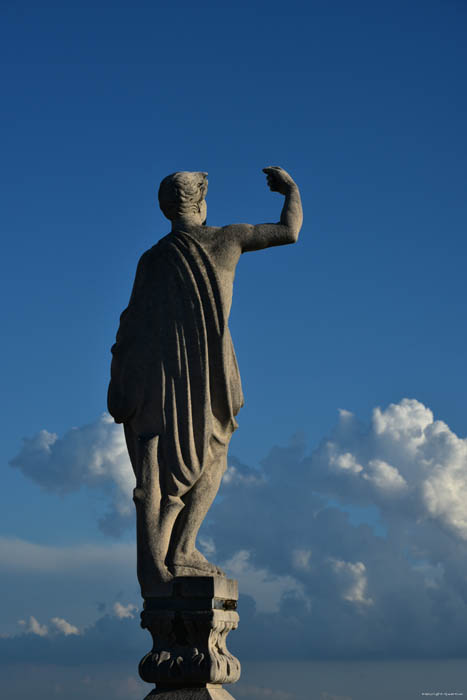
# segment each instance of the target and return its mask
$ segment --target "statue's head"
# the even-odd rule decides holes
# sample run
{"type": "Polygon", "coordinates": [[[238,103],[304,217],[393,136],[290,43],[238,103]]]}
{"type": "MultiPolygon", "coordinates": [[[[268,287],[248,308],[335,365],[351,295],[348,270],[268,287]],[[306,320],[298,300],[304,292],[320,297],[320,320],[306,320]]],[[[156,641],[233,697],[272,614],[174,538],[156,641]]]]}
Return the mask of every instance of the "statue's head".
{"type": "Polygon", "coordinates": [[[158,195],[160,207],[163,213],[169,220],[174,221],[184,216],[192,216],[196,218],[200,218],[200,223],[204,223],[206,219],[206,207],[205,196],[207,192],[208,182],[206,172],[193,172],[181,171],[172,174],[163,179],[160,185],[158,195]]]}

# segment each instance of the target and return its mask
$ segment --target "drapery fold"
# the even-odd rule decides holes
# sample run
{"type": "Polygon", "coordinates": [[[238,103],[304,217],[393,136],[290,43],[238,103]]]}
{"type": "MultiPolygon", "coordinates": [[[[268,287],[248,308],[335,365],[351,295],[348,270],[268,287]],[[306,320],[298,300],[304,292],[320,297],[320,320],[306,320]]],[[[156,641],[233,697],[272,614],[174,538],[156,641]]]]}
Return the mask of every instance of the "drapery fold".
{"type": "Polygon", "coordinates": [[[209,255],[199,242],[185,232],[176,232],[166,236],[143,255],[139,262],[129,305],[122,314],[113,353],[108,400],[109,411],[117,423],[129,423],[139,436],[159,436],[160,481],[166,495],[181,496],[197,481],[206,462],[212,439],[226,445],[237,425],[235,417],[243,403],[240,375],[227,322],[228,314],[217,273],[209,255]]]}

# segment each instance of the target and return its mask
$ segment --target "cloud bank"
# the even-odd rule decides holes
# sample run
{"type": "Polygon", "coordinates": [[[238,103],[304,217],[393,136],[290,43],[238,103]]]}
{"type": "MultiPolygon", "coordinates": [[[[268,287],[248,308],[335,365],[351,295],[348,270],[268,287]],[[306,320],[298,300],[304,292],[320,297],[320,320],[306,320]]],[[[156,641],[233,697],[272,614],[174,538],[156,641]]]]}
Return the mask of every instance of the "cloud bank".
{"type": "MultiPolygon", "coordinates": [[[[299,660],[305,658],[406,658],[449,657],[467,654],[467,439],[458,437],[424,405],[413,399],[405,399],[384,409],[375,408],[369,425],[364,425],[350,412],[342,410],[335,428],[310,455],[298,440],[285,447],[274,447],[258,468],[250,468],[231,456],[220,494],[202,528],[200,543],[206,553],[240,581],[242,625],[231,637],[230,647],[243,658],[299,660]]],[[[106,529],[114,534],[127,522],[133,524],[133,509],[130,498],[133,483],[121,429],[104,416],[93,425],[71,431],[61,439],[44,432],[28,440],[12,464],[46,488],[64,492],[84,486],[91,488],[112,487],[106,529]]],[[[132,604],[114,610],[113,623],[134,624],[132,604]]],[[[85,639],[74,635],[76,645],[85,639]]],[[[36,644],[45,641],[36,635],[36,644]]]]}

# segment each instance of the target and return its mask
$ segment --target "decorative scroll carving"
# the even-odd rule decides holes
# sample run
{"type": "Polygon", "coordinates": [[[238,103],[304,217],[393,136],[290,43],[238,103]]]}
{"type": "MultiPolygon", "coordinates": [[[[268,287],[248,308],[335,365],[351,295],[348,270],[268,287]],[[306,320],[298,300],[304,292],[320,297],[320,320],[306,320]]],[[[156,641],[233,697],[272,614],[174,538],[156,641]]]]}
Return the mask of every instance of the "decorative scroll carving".
{"type": "Polygon", "coordinates": [[[227,650],[226,639],[230,631],[237,628],[239,618],[237,613],[231,610],[171,611],[143,611],[141,625],[150,631],[153,639],[153,649],[141,660],[139,668],[140,675],[143,680],[164,687],[178,687],[199,684],[211,684],[234,683],[240,678],[240,662],[227,650]]]}

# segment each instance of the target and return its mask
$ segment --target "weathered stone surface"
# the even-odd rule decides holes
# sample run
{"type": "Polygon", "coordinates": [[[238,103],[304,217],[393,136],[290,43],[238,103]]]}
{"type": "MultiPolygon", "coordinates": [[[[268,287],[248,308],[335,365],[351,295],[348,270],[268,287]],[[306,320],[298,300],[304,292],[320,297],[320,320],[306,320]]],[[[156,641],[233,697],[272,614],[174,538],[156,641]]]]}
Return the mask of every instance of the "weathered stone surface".
{"type": "Polygon", "coordinates": [[[175,578],[167,582],[155,582],[146,596],[146,600],[153,598],[161,598],[165,599],[169,598],[190,599],[203,598],[231,600],[238,600],[238,582],[233,579],[229,579],[223,576],[193,576],[191,577],[181,577],[175,578]]]}
{"type": "Polygon", "coordinates": [[[216,576],[224,574],[195,548],[199,528],[217,492],[226,466],[229,441],[237,425],[235,417],[243,403],[240,377],[228,326],[236,266],[242,253],[295,242],[303,221],[299,190],[290,175],[278,167],[264,168],[270,189],[286,196],[279,224],[238,224],[216,227],[206,225],[207,173],[179,172],[165,178],[160,186],[159,199],[162,211],[172,222],[172,231],[143,255],[139,262],[129,306],[122,314],[113,354],[108,400],[109,411],[117,422],[123,423],[130,458],[136,477],[134,496],[137,514],[138,575],[143,597],[158,596],[158,585],[180,576],[216,576]]]}
{"type": "Polygon", "coordinates": [[[139,672],[142,679],[148,682],[176,687],[183,683],[206,683],[219,684],[236,682],[240,676],[240,662],[227,650],[226,643],[227,634],[238,626],[238,615],[235,611],[213,610],[209,611],[157,611],[143,614],[142,623],[152,634],[154,642],[152,651],[140,661],[139,672]]]}
{"type": "Polygon", "coordinates": [[[139,670],[141,678],[148,682],[157,684],[157,690],[174,690],[189,686],[219,686],[224,683],[234,683],[240,678],[240,662],[227,650],[226,641],[228,633],[237,628],[239,616],[235,610],[238,598],[236,581],[219,577],[194,577],[183,579],[175,579],[169,584],[165,584],[167,597],[158,596],[146,599],[141,617],[141,625],[150,631],[153,639],[153,648],[140,662],[139,670]]]}
{"type": "Polygon", "coordinates": [[[153,636],[153,649],[139,662],[142,679],[158,686],[148,697],[166,700],[227,700],[231,697],[220,685],[237,681],[240,675],[240,662],[226,649],[226,635],[237,626],[237,582],[226,578],[221,569],[208,561],[196,547],[197,533],[214,499],[227,466],[227,452],[232,433],[237,427],[236,416],[244,402],[240,376],[228,326],[236,267],[242,253],[296,242],[303,221],[299,189],[289,174],[279,167],[264,168],[270,189],[286,196],[279,224],[235,224],[218,227],[206,226],[207,172],[177,172],[163,180],[158,193],[162,211],[172,223],[172,231],[143,255],[139,262],[128,308],[121,315],[113,356],[107,408],[117,423],[123,423],[128,451],[136,479],[133,495],[137,514],[137,573],[145,603],[140,622],[153,636]]]}

